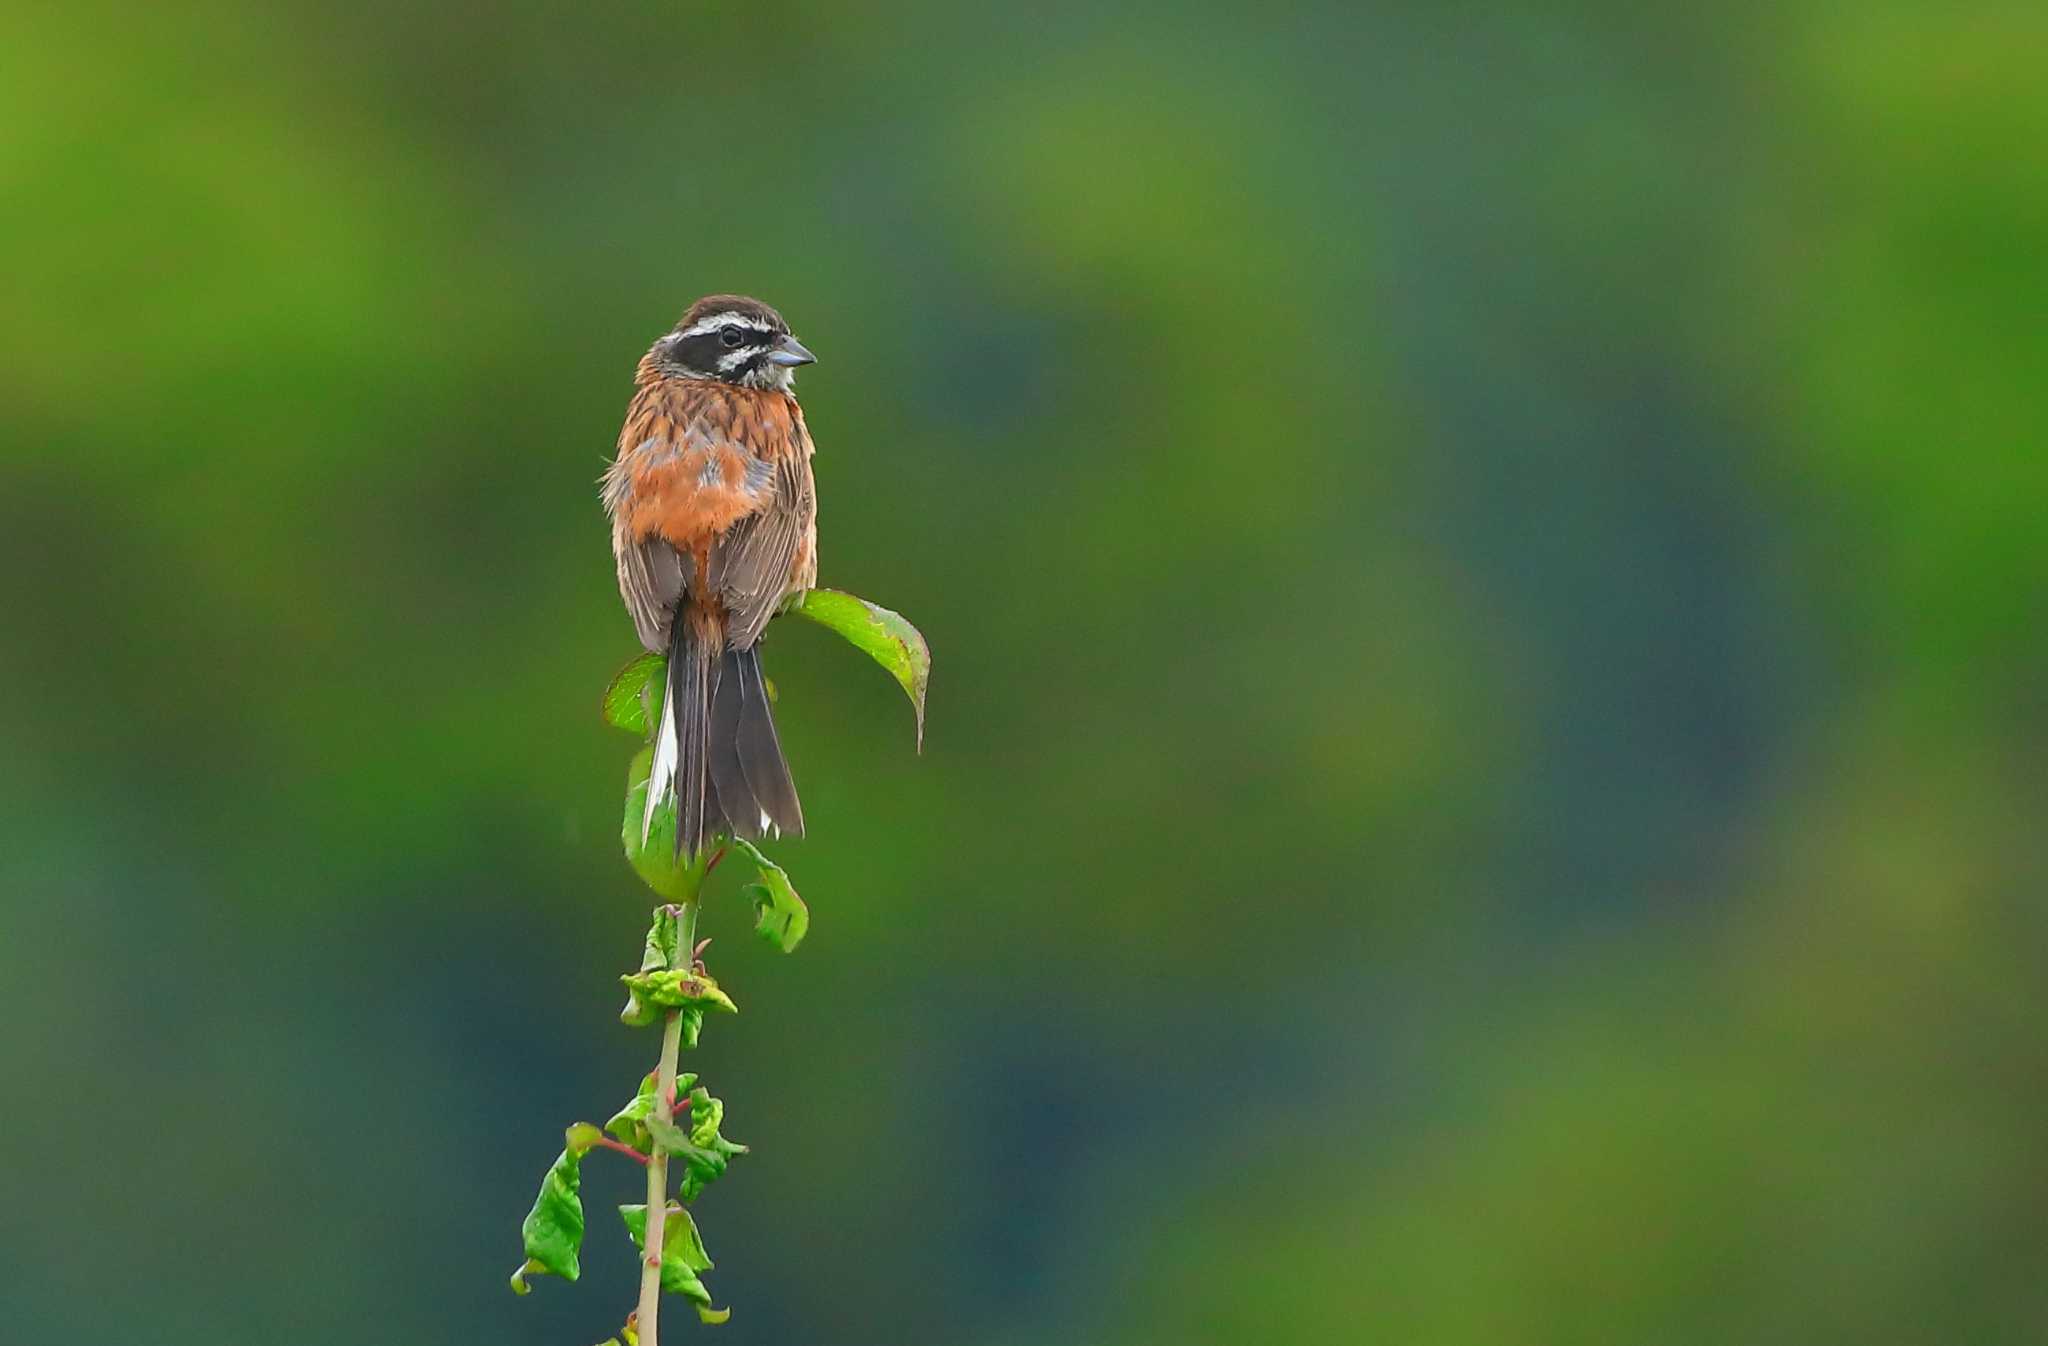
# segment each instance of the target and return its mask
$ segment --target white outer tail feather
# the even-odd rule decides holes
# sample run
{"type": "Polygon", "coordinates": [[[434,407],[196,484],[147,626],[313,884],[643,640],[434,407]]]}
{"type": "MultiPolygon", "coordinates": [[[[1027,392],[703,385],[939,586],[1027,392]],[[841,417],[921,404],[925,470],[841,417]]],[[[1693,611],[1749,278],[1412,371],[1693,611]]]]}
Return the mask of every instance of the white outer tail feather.
{"type": "Polygon", "coordinates": [[[664,708],[655,742],[650,773],[646,789],[641,838],[643,849],[648,842],[653,818],[662,802],[674,794],[679,760],[678,730],[674,713],[674,695],[664,695],[664,708]]]}

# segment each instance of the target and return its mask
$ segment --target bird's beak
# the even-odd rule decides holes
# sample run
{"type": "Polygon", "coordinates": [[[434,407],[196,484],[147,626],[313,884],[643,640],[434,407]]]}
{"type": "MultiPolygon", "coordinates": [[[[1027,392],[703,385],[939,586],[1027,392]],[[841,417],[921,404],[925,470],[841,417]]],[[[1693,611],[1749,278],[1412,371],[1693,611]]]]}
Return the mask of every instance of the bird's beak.
{"type": "Polygon", "coordinates": [[[774,350],[768,354],[767,359],[772,364],[785,367],[792,367],[816,363],[816,356],[792,336],[785,336],[774,350]]]}

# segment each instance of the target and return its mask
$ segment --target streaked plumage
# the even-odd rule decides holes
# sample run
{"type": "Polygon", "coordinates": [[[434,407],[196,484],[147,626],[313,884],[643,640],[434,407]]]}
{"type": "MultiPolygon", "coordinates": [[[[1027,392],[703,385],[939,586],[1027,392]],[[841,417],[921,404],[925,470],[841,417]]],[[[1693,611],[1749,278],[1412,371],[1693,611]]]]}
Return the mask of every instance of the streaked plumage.
{"type": "Polygon", "coordinates": [[[657,807],[672,792],[678,801],[677,851],[694,855],[721,829],[752,839],[775,829],[801,834],[802,814],[773,725],[757,648],[772,615],[815,581],[815,494],[811,466],[812,442],[791,387],[793,368],[812,359],[776,311],[753,299],[719,294],[702,299],[642,358],[614,463],[603,480],[602,500],[611,517],[620,592],[644,647],[669,655],[669,681],[643,818],[643,842],[657,807]]]}

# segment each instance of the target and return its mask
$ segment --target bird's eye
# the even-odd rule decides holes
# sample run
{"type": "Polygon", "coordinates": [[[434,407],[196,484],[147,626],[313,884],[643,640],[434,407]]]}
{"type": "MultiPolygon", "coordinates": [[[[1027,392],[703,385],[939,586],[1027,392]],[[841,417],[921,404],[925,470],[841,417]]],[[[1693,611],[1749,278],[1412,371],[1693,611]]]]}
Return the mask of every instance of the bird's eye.
{"type": "Polygon", "coordinates": [[[722,344],[728,348],[736,348],[742,345],[745,339],[744,335],[740,329],[735,327],[728,327],[722,330],[721,337],[722,344]]]}

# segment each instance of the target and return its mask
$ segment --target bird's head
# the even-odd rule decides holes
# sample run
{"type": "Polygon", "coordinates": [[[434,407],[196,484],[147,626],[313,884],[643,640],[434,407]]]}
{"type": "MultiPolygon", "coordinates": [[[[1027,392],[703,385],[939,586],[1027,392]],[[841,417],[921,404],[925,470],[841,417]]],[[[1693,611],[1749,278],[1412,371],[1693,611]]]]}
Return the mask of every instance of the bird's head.
{"type": "Polygon", "coordinates": [[[674,377],[714,380],[748,387],[790,391],[796,367],[814,362],[816,357],[790,334],[789,325],[770,305],[739,295],[712,295],[696,301],[671,332],[659,340],[651,353],[662,372],[674,377]]]}

